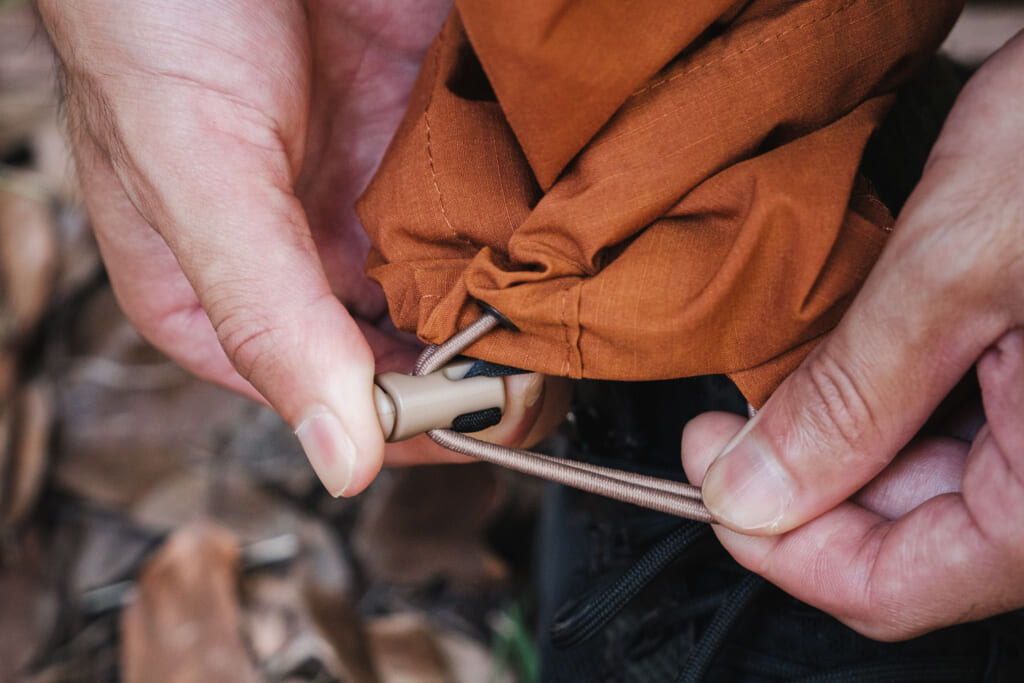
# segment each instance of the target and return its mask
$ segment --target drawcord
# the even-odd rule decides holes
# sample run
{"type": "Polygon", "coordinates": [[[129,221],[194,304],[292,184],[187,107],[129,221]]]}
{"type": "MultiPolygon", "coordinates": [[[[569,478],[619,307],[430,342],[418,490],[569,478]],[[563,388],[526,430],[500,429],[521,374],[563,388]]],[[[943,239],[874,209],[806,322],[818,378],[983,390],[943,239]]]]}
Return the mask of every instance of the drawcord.
{"type": "MultiPolygon", "coordinates": [[[[700,489],[690,484],[580,462],[565,460],[525,450],[506,447],[482,441],[460,433],[445,429],[435,429],[426,433],[432,440],[447,449],[516,471],[595,494],[665,513],[709,524],[713,519],[703,502],[700,489]]],[[[422,376],[438,370],[501,323],[500,319],[490,311],[485,311],[481,318],[454,335],[443,344],[429,347],[422,353],[415,366],[413,376],[422,376]]]]}
{"type": "Polygon", "coordinates": [[[730,592],[712,618],[711,622],[687,659],[677,678],[675,683],[696,683],[703,680],[717,654],[721,649],[727,636],[742,614],[755,598],[760,590],[766,583],[764,579],[754,574],[747,574],[730,592]]]}
{"type": "MultiPolygon", "coordinates": [[[[430,438],[445,448],[514,470],[599,495],[700,522],[711,523],[713,519],[703,503],[700,489],[692,485],[574,461],[563,460],[529,451],[498,446],[447,429],[437,429],[426,432],[430,438]]],[[[703,535],[707,528],[685,523],[646,552],[640,560],[607,588],[563,609],[557,616],[552,628],[553,645],[560,648],[572,647],[592,637],[620,612],[622,608],[654,578],[703,535]]],[[[692,683],[704,678],[729,633],[766,583],[760,576],[748,574],[723,596],[711,596],[719,606],[703,635],[694,646],[676,679],[677,683],[692,683]]],[[[964,680],[981,674],[983,666],[976,662],[965,663],[959,659],[918,662],[868,663],[841,670],[810,675],[799,679],[799,683],[860,683],[890,681],[944,681],[964,680]]],[[[418,359],[413,374],[419,376],[435,372],[501,323],[501,318],[486,310],[483,316],[441,345],[428,347],[418,359]]]]}

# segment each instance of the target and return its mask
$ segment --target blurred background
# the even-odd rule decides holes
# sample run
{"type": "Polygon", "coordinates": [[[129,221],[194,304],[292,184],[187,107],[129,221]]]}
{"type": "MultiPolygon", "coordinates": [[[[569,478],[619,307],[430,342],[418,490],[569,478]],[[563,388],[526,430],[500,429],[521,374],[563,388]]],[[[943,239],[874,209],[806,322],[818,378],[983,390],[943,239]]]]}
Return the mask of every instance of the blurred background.
{"type": "MultiPolygon", "coordinates": [[[[290,430],[270,411],[192,378],[147,345],[119,313],[76,195],[74,171],[62,136],[55,64],[29,1],[0,0],[0,615],[0,682],[157,681],[533,681],[538,673],[532,638],[531,552],[542,489],[539,483],[482,465],[425,467],[384,472],[368,492],[354,500],[334,500],[320,487],[290,430]]],[[[944,49],[967,73],[1024,25],[1024,1],[972,2],[944,49]]]]}

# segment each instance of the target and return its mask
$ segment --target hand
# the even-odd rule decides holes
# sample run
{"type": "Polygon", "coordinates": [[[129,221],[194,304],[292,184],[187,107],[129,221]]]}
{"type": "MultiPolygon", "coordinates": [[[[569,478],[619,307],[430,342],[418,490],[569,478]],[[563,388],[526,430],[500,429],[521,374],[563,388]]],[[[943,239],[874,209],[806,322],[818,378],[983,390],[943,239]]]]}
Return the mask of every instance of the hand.
{"type": "MultiPolygon", "coordinates": [[[[293,426],[324,485],[335,495],[359,493],[381,466],[384,447],[371,393],[374,370],[409,369],[421,345],[389,327],[382,292],[362,274],[368,243],[351,207],[374,171],[401,117],[423,54],[447,11],[448,0],[390,2],[335,0],[265,3],[41,0],[40,10],[63,64],[67,116],[82,187],[111,282],[126,314],[152,343],[195,374],[270,404],[293,426]]],[[[421,438],[393,448],[392,459],[399,462],[461,459],[421,438]]],[[[502,425],[497,436],[522,432],[521,426],[502,425]]],[[[528,392],[521,389],[512,396],[513,412],[528,392]]]]}
{"type": "Polygon", "coordinates": [[[1024,32],[988,61],[965,87],[878,264],[840,325],[779,388],[753,421],[716,413],[701,416],[688,425],[683,435],[683,464],[694,483],[703,484],[705,501],[722,526],[714,527],[724,546],[743,564],[797,597],[828,612],[869,637],[894,640],[1024,606],[1024,113],[1024,32]],[[973,365],[977,369],[986,423],[970,442],[918,434],[932,412],[973,365]]]}

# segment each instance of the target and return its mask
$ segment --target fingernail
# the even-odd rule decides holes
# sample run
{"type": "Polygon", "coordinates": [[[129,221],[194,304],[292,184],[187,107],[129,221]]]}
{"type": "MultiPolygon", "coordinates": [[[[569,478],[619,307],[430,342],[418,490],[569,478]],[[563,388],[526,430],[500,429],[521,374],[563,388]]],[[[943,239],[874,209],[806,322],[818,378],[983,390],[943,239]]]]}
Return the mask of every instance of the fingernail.
{"type": "Polygon", "coordinates": [[[756,418],[749,422],[711,465],[703,482],[703,495],[706,506],[717,520],[735,529],[747,531],[772,531],[779,528],[785,512],[795,495],[794,483],[769,446],[759,440],[757,433],[754,429],[756,418]]]}
{"type": "Polygon", "coordinates": [[[318,406],[307,411],[307,416],[300,423],[295,432],[308,459],[321,482],[333,497],[343,496],[351,481],[356,457],[355,446],[338,419],[330,410],[323,406],[318,406]]]}

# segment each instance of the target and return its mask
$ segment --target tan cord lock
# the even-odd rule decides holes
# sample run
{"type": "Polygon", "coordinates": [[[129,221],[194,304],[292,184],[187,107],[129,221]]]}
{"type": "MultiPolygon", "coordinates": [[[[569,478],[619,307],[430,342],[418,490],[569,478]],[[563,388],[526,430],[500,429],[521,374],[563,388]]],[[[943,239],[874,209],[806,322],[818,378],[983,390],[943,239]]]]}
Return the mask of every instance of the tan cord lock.
{"type": "MultiPolygon", "coordinates": [[[[703,502],[700,489],[689,484],[559,458],[485,442],[447,429],[430,428],[429,423],[449,422],[460,414],[497,406],[484,404],[491,398],[474,394],[472,399],[458,397],[470,379],[453,380],[445,374],[446,364],[500,323],[493,313],[488,312],[442,345],[427,348],[417,361],[413,377],[388,373],[378,376],[375,391],[383,429],[390,441],[402,438],[399,433],[412,435],[425,425],[432,440],[448,449],[517,471],[614,499],[705,523],[714,521],[703,502]],[[432,401],[441,402],[444,396],[457,403],[457,407],[425,406],[432,401]],[[432,380],[438,384],[414,385],[437,375],[444,377],[432,380]],[[443,393],[433,393],[425,387],[444,387],[443,393]],[[420,418],[414,414],[421,410],[433,419],[420,418]],[[390,399],[387,384],[395,393],[390,399]],[[423,386],[423,390],[408,387],[423,386]]],[[[470,378],[491,380],[500,388],[504,407],[504,394],[502,378],[470,378]]]]}
{"type": "Polygon", "coordinates": [[[465,414],[495,407],[504,413],[505,403],[504,383],[501,377],[478,376],[465,378],[473,364],[473,359],[450,363],[438,371],[419,376],[390,372],[375,376],[375,401],[385,441],[399,441],[438,428],[450,429],[455,418],[465,414]]]}

